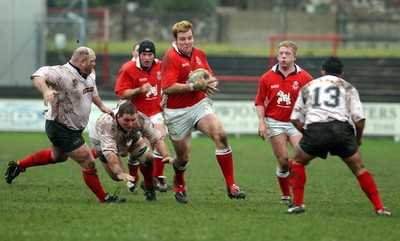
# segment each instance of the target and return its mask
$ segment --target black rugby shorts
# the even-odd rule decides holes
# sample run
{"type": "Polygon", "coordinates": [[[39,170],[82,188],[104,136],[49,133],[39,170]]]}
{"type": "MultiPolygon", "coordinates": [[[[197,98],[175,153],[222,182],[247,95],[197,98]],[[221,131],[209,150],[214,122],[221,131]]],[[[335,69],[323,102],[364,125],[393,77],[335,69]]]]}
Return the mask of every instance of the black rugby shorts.
{"type": "Polygon", "coordinates": [[[73,151],[85,144],[85,141],[82,134],[83,130],[72,130],[61,124],[55,121],[46,120],[45,128],[47,136],[54,146],[58,147],[62,152],[67,153],[73,151]]]}
{"type": "Polygon", "coordinates": [[[303,136],[299,143],[302,150],[308,154],[313,156],[317,156],[321,158],[326,159],[328,152],[332,155],[338,156],[342,158],[346,158],[351,156],[356,153],[359,147],[356,138],[354,129],[349,123],[337,121],[333,121],[329,122],[321,123],[316,123],[308,125],[307,129],[303,132],[303,136]]]}

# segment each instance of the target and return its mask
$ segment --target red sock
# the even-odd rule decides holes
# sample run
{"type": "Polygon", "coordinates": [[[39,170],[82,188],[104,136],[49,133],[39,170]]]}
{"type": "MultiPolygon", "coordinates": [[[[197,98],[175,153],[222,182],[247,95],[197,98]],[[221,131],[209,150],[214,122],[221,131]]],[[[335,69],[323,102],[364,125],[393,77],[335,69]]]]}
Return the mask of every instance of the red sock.
{"type": "Polygon", "coordinates": [[[290,181],[292,186],[294,198],[294,205],[297,206],[304,204],[304,188],[306,181],[306,175],[305,168],[304,166],[297,163],[291,165],[290,177],[290,181]]]}
{"type": "Polygon", "coordinates": [[[154,153],[153,159],[154,167],[154,171],[153,173],[154,177],[163,176],[164,174],[165,163],[162,162],[162,156],[156,153],[154,153]]]}
{"type": "MultiPolygon", "coordinates": [[[[290,171],[292,167],[292,160],[291,159],[289,159],[289,173],[290,173],[290,171]]],[[[290,187],[292,186],[291,182],[290,182],[290,177],[289,177],[289,185],[290,185],[290,187]]],[[[290,175],[290,174],[289,174],[290,175]]]]}
{"type": "Polygon", "coordinates": [[[128,161],[128,166],[129,174],[134,177],[135,177],[135,179],[134,183],[137,183],[138,182],[140,177],[139,174],[138,169],[139,171],[139,162],[137,162],[133,164],[129,162],[128,161]]]}
{"type": "Polygon", "coordinates": [[[291,196],[290,189],[290,180],[289,176],[285,177],[283,177],[277,176],[278,181],[282,194],[282,196],[291,196]]]}
{"type": "Polygon", "coordinates": [[[289,166],[289,171],[291,169],[292,165],[293,164],[291,159],[290,158],[288,162],[289,166]]]}
{"type": "Polygon", "coordinates": [[[153,166],[149,167],[145,166],[141,164],[140,165],[140,170],[144,178],[144,182],[146,187],[149,188],[153,187],[153,173],[154,169],[153,166]]]}
{"type": "Polygon", "coordinates": [[[36,166],[46,165],[50,164],[53,160],[51,154],[51,150],[41,150],[37,152],[22,160],[18,161],[19,169],[20,171],[24,171],[26,168],[36,166]]]}
{"type": "Polygon", "coordinates": [[[187,163],[184,167],[178,166],[177,167],[176,160],[177,159],[174,159],[173,163],[174,173],[175,171],[174,182],[174,186],[177,187],[178,187],[178,189],[173,188],[175,192],[180,191],[184,191],[184,187],[182,190],[177,190],[179,189],[179,186],[185,186],[185,180],[184,175],[187,168],[187,163]]]}
{"type": "Polygon", "coordinates": [[[233,161],[232,155],[232,151],[229,147],[228,149],[222,150],[216,150],[216,157],[224,177],[226,182],[227,187],[229,187],[235,184],[234,178],[233,161]]]}
{"type": "Polygon", "coordinates": [[[104,197],[105,197],[107,193],[104,190],[101,183],[99,178],[97,174],[97,170],[95,169],[91,169],[93,170],[82,170],[83,176],[83,178],[86,184],[90,189],[98,198],[102,204],[104,201],[104,197]]]}
{"type": "Polygon", "coordinates": [[[357,177],[359,183],[362,189],[374,206],[375,210],[376,211],[377,211],[384,208],[380,198],[378,190],[375,182],[371,174],[367,171],[357,177]]]}
{"type": "Polygon", "coordinates": [[[94,148],[93,150],[92,148],[92,154],[95,159],[99,157],[99,156],[94,148]]]}

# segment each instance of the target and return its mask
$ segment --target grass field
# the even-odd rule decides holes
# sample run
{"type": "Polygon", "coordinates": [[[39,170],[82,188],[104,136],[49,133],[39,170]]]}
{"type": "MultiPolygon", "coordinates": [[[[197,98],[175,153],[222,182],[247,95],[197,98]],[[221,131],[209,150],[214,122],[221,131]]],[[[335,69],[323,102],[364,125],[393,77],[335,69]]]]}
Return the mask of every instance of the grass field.
{"type": "MultiPolygon", "coordinates": [[[[189,202],[186,206],[176,202],[171,192],[158,194],[156,203],[147,203],[140,189],[139,195],[132,196],[126,193],[125,184],[112,181],[97,162],[98,171],[104,187],[108,192],[113,192],[117,187],[121,187],[121,196],[127,198],[127,203],[120,205],[101,205],[84,184],[80,167],[71,160],[61,164],[30,168],[15,179],[12,185],[0,180],[0,241],[87,240],[220,240],[253,240],[340,241],[344,240],[393,241],[400,239],[399,175],[400,171],[399,154],[400,144],[389,140],[379,140],[365,139],[362,148],[367,168],[373,173],[385,205],[393,213],[393,217],[380,217],[376,216],[370,203],[360,188],[355,178],[343,163],[336,156],[326,160],[318,159],[314,160],[307,169],[307,183],[305,195],[306,213],[296,216],[285,214],[286,207],[279,203],[280,194],[275,175],[275,163],[269,144],[254,137],[229,138],[230,144],[234,151],[236,181],[247,193],[246,200],[231,200],[227,197],[221,172],[215,159],[213,143],[204,137],[193,138],[192,157],[186,175],[189,202]]],[[[4,133],[0,134],[0,169],[3,174],[8,160],[24,158],[37,150],[49,147],[45,133],[4,133]]],[[[170,183],[173,174],[171,166],[166,166],[166,174],[170,183]]]]}

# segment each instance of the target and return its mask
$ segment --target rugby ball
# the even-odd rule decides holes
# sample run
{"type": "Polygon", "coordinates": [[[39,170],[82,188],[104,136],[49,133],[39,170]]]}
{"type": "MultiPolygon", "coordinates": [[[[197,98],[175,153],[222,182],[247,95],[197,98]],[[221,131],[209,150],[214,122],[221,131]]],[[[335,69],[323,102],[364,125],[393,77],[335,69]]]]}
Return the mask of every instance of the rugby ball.
{"type": "Polygon", "coordinates": [[[209,72],[206,70],[202,68],[200,68],[195,70],[191,72],[190,72],[189,76],[186,82],[187,83],[197,83],[198,80],[202,77],[207,80],[208,78],[209,80],[211,76],[209,72]]]}

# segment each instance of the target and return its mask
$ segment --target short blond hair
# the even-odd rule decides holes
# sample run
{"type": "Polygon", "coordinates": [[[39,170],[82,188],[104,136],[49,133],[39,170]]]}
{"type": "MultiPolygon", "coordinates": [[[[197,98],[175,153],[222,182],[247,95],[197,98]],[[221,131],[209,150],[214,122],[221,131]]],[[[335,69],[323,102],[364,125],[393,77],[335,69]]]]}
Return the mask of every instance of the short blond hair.
{"type": "Polygon", "coordinates": [[[293,52],[294,55],[298,54],[297,53],[297,49],[298,49],[297,45],[294,42],[286,40],[284,42],[283,40],[280,44],[279,42],[278,48],[283,47],[292,48],[293,52]]]}
{"type": "Polygon", "coordinates": [[[184,33],[190,30],[192,30],[192,34],[193,32],[193,25],[189,21],[185,20],[178,22],[173,25],[172,29],[172,33],[174,38],[177,38],[177,34],[182,32],[184,33]]]}

